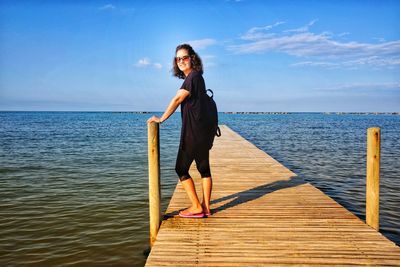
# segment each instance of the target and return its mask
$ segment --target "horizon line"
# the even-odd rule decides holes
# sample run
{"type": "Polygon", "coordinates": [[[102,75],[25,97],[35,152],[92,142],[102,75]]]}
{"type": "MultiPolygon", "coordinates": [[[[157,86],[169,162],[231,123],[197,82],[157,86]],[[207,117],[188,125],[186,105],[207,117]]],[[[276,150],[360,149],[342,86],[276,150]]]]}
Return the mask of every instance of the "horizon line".
{"type": "MultiPolygon", "coordinates": [[[[229,114],[282,114],[305,113],[312,113],[333,114],[387,114],[400,115],[400,111],[218,111],[218,113],[229,114]]],[[[143,111],[139,110],[135,111],[136,110],[130,111],[123,111],[101,110],[0,110],[0,112],[54,112],[89,113],[128,113],[145,114],[158,113],[162,113],[165,111],[143,111]]],[[[174,113],[181,113],[179,110],[174,113]]]]}

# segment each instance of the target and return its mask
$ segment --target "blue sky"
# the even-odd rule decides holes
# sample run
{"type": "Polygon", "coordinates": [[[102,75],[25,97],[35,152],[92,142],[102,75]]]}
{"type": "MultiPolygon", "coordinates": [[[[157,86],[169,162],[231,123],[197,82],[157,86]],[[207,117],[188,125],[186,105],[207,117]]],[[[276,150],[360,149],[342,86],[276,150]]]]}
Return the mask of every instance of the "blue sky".
{"type": "Polygon", "coordinates": [[[219,111],[400,111],[400,1],[262,1],[248,0],[236,1],[216,0],[212,1],[81,1],[0,1],[0,110],[121,111],[163,111],[183,82],[171,76],[171,67],[176,45],[189,42],[204,60],[206,86],[214,90],[219,111]]]}

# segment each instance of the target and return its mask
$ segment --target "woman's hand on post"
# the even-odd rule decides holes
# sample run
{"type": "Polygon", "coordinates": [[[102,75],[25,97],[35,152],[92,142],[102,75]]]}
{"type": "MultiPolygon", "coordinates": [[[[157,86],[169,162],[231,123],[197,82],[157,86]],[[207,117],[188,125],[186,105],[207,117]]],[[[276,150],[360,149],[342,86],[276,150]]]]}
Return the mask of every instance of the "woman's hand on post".
{"type": "Polygon", "coordinates": [[[161,123],[161,119],[159,117],[153,116],[147,120],[147,123],[156,122],[157,123],[161,123]]]}

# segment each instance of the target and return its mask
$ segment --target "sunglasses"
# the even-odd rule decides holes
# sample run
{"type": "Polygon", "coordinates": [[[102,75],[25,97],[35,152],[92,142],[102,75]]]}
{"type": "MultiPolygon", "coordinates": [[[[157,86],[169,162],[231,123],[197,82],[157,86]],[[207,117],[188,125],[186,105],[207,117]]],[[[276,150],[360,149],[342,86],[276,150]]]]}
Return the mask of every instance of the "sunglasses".
{"type": "Polygon", "coordinates": [[[182,59],[184,62],[188,62],[190,60],[190,56],[188,55],[186,55],[182,57],[175,57],[176,62],[179,63],[182,59]]]}

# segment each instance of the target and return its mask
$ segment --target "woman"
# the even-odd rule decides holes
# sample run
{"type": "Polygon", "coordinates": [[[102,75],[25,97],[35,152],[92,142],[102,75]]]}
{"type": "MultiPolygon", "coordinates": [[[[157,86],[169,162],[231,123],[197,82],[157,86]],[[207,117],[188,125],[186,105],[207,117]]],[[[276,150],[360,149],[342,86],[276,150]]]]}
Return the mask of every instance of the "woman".
{"type": "Polygon", "coordinates": [[[209,151],[211,148],[215,133],[212,123],[207,118],[206,104],[207,98],[206,89],[204,80],[202,76],[203,72],[202,62],[200,58],[190,45],[186,44],[181,44],[176,49],[176,55],[173,62],[173,72],[175,76],[184,80],[182,85],[162,116],[159,118],[155,116],[151,117],[147,122],[154,122],[161,123],[168,119],[175,111],[180,104],[181,106],[182,126],[180,144],[178,152],[175,170],[192,204],[191,207],[181,211],[179,215],[186,218],[200,218],[211,215],[210,202],[212,187],[212,181],[209,162],[209,151]],[[201,204],[195,190],[194,182],[189,173],[189,168],[194,159],[202,178],[202,184],[203,200],[201,204]]]}

